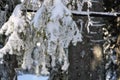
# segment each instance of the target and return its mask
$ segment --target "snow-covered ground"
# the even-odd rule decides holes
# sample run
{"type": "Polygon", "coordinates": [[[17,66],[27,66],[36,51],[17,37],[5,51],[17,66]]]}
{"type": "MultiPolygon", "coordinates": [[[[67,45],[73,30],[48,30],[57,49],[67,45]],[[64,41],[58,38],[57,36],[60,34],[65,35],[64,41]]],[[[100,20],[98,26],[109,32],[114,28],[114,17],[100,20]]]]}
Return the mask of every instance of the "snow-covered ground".
{"type": "Polygon", "coordinates": [[[18,80],[48,80],[49,77],[47,76],[38,76],[30,74],[26,74],[24,75],[20,75],[18,76],[18,80]]]}

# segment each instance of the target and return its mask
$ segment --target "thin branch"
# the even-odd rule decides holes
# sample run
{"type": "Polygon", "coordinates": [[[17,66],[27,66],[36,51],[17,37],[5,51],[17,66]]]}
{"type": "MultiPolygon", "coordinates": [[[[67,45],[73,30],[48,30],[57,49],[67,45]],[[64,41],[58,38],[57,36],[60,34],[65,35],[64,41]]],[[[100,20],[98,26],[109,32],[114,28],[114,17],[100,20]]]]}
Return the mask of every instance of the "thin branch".
{"type": "Polygon", "coordinates": [[[76,11],[71,11],[73,15],[80,16],[88,16],[88,13],[90,16],[97,17],[120,17],[120,13],[116,12],[111,13],[113,12],[91,12],[87,13],[89,12],[83,11],[80,12],[76,11]]]}
{"type": "Polygon", "coordinates": [[[24,9],[21,11],[25,12],[23,11],[32,12],[37,12],[37,10],[28,9],[24,9]]]}

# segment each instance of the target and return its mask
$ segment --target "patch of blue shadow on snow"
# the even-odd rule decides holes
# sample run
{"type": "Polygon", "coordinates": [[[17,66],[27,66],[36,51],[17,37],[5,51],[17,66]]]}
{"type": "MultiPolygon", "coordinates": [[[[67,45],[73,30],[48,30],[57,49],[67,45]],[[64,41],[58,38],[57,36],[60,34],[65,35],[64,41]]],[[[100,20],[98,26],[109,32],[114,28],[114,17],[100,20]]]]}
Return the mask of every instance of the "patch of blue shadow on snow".
{"type": "Polygon", "coordinates": [[[38,76],[30,74],[26,74],[24,75],[20,75],[18,76],[18,80],[48,80],[49,77],[47,76],[38,76]]]}

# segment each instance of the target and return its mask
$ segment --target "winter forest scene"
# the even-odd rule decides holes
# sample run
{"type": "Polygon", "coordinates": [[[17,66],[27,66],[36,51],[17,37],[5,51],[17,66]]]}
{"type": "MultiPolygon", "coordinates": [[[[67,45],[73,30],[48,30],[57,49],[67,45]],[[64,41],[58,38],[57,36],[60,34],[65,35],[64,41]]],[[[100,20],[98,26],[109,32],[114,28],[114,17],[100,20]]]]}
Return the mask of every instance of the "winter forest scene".
{"type": "Polygon", "coordinates": [[[120,0],[0,0],[0,80],[120,80],[120,0]]]}

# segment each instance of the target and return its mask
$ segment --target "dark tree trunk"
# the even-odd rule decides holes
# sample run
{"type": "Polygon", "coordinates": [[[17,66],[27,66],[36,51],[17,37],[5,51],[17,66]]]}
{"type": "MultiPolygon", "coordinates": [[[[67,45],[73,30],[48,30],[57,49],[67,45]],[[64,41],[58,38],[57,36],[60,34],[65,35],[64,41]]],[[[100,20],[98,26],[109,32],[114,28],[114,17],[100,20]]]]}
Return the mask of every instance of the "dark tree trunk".
{"type": "Polygon", "coordinates": [[[102,49],[102,43],[103,45],[102,38],[102,33],[101,35],[102,31],[101,33],[102,26],[98,28],[95,29],[95,25],[93,30],[93,28],[91,25],[91,31],[96,32],[98,33],[94,34],[85,34],[88,33],[84,31],[83,38],[83,42],[77,44],[77,46],[73,46],[72,43],[69,48],[69,57],[70,65],[68,73],[69,71],[69,80],[104,80],[104,68],[102,49]],[[94,51],[95,48],[97,52],[97,48],[98,50],[98,56],[97,58],[97,53],[95,52],[94,51]],[[99,52],[100,50],[100,54],[99,56],[99,52]]]}
{"type": "MultiPolygon", "coordinates": [[[[98,23],[98,27],[95,23],[93,25],[89,27],[90,29],[90,33],[88,33],[88,32],[85,26],[86,26],[85,23],[87,22],[88,18],[86,17],[74,16],[75,20],[77,21],[79,19],[83,20],[84,23],[83,28],[82,37],[83,35],[83,41],[79,43],[75,46],[72,45],[72,43],[69,47],[69,56],[70,66],[68,71],[69,75],[69,79],[67,80],[105,80],[105,74],[104,70],[105,72],[103,57],[102,46],[104,42],[103,38],[102,28],[103,26],[101,25],[105,23],[102,22],[104,22],[103,18],[98,17],[96,18],[97,17],[92,17],[91,20],[95,22],[99,22],[100,21],[100,23],[98,23]],[[102,26],[99,26],[100,25],[102,26]]],[[[92,7],[91,11],[103,11],[103,9],[102,4],[98,3],[93,3],[93,9],[92,7]]],[[[78,26],[80,26],[79,23],[78,26]]]]}

